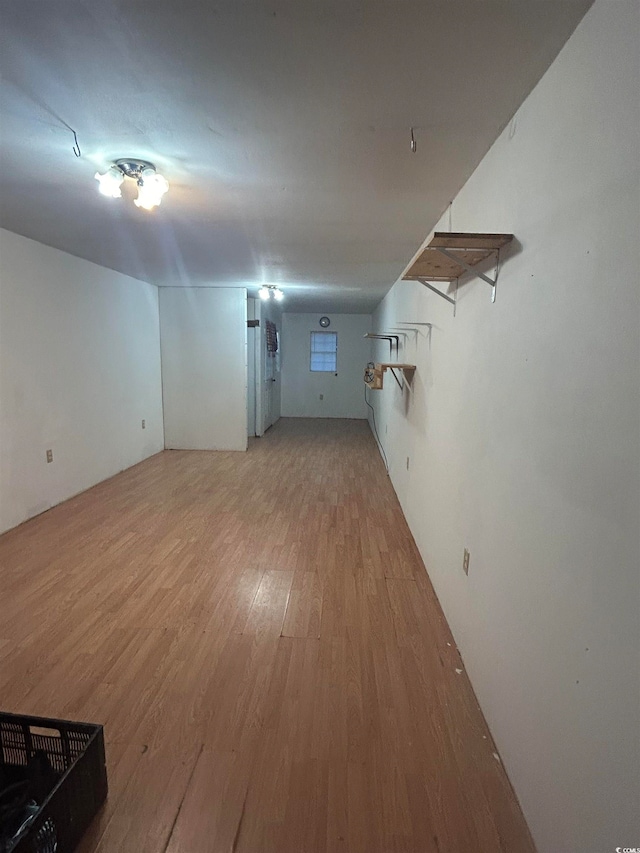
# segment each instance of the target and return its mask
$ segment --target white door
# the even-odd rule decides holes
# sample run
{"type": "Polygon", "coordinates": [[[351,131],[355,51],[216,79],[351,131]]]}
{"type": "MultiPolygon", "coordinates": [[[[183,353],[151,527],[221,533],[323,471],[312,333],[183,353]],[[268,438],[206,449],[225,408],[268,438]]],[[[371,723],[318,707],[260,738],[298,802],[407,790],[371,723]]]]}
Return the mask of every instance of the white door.
{"type": "Polygon", "coordinates": [[[278,383],[278,373],[276,369],[275,358],[273,354],[268,352],[267,354],[266,361],[264,397],[265,401],[264,422],[264,429],[265,431],[277,421],[276,410],[276,387],[278,383]]]}
{"type": "Polygon", "coordinates": [[[277,352],[270,351],[267,341],[267,319],[261,310],[260,326],[256,331],[255,343],[256,351],[255,371],[256,379],[256,401],[255,432],[256,436],[261,436],[280,416],[280,364],[279,337],[276,330],[277,352]]]}
{"type": "Polygon", "coordinates": [[[256,341],[260,339],[255,327],[249,327],[247,330],[247,415],[248,436],[256,436],[256,398],[257,394],[256,379],[256,341]]]}
{"type": "Polygon", "coordinates": [[[280,402],[281,398],[280,377],[280,364],[279,335],[277,335],[278,341],[278,351],[274,353],[268,350],[265,337],[265,344],[266,358],[264,380],[264,397],[265,401],[264,412],[264,429],[265,431],[279,419],[280,415],[280,402]]]}

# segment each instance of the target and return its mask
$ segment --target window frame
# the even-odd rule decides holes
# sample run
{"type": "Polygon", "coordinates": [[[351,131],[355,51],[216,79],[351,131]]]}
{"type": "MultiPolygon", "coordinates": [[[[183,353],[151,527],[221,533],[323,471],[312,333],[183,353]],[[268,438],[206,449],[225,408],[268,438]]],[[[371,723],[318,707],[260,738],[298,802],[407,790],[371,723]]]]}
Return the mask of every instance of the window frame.
{"type": "Polygon", "coordinates": [[[315,373],[329,373],[337,375],[338,335],[336,331],[317,331],[313,330],[310,332],[309,357],[309,371],[315,373]],[[319,350],[314,348],[314,342],[323,339],[319,336],[331,336],[335,342],[335,349],[331,350],[319,350]],[[322,368],[314,367],[314,355],[318,356],[333,356],[335,365],[331,368],[322,368]]]}

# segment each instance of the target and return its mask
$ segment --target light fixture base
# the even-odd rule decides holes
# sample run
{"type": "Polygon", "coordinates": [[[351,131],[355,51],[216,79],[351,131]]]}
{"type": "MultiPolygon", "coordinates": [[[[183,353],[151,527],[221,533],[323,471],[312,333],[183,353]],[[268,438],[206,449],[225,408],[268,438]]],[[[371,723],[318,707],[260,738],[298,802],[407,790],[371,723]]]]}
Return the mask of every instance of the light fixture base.
{"type": "Polygon", "coordinates": [[[137,181],[140,181],[144,170],[151,170],[155,172],[156,168],[154,164],[150,162],[142,160],[130,158],[125,158],[114,161],[116,166],[124,175],[137,181]]]}
{"type": "Polygon", "coordinates": [[[259,297],[264,300],[268,300],[272,297],[275,301],[279,302],[284,299],[284,293],[277,285],[271,284],[262,284],[259,289],[258,292],[259,297]]]}

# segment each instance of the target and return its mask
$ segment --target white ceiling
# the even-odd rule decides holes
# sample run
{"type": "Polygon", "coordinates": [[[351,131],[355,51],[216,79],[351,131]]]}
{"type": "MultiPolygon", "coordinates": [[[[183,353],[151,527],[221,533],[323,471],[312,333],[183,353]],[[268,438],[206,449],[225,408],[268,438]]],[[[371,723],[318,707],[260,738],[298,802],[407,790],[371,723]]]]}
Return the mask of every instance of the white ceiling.
{"type": "Polygon", "coordinates": [[[286,310],[370,312],[405,268],[445,208],[571,34],[592,0],[272,0],[3,0],[0,8],[1,98],[0,226],[157,285],[248,286],[252,293],[260,282],[280,283],[287,294],[286,310]],[[126,155],[152,160],[172,185],[161,208],[147,214],[127,200],[100,197],[93,172],[126,155]],[[67,126],[76,129],[83,157],[72,153],[73,136],[67,126]],[[410,152],[410,126],[414,125],[418,152],[410,152]]]}

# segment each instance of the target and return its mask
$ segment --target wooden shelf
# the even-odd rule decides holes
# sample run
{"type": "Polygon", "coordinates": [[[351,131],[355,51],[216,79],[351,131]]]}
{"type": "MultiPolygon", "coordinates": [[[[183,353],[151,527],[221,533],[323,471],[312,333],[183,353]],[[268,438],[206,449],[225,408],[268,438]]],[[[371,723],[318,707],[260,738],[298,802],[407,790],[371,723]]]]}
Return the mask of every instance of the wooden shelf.
{"type": "Polygon", "coordinates": [[[492,301],[495,301],[495,293],[496,279],[492,279],[474,269],[480,263],[493,257],[498,262],[500,250],[513,240],[514,234],[464,233],[456,232],[435,232],[431,240],[419,256],[403,275],[403,280],[415,280],[425,285],[455,306],[455,299],[429,285],[427,281],[456,281],[467,272],[473,273],[487,282],[492,288],[492,301]]]}
{"type": "Polygon", "coordinates": [[[376,363],[373,369],[369,368],[365,369],[365,383],[371,390],[380,390],[383,388],[384,374],[387,370],[391,371],[394,378],[400,388],[403,388],[405,379],[410,382],[417,365],[401,363],[376,363]],[[403,381],[401,382],[396,373],[396,369],[403,375],[403,381]],[[370,381],[366,378],[370,376],[370,381]]]}
{"type": "Polygon", "coordinates": [[[417,280],[424,279],[444,281],[452,281],[460,277],[467,271],[467,267],[473,267],[496,254],[503,247],[512,241],[513,234],[491,234],[435,232],[434,237],[416,260],[403,276],[403,280],[417,280]],[[447,250],[448,255],[442,254],[441,249],[447,250]]]}

